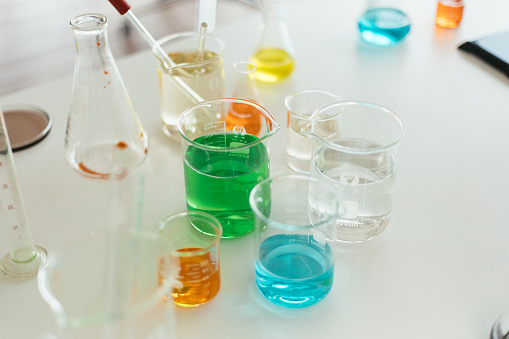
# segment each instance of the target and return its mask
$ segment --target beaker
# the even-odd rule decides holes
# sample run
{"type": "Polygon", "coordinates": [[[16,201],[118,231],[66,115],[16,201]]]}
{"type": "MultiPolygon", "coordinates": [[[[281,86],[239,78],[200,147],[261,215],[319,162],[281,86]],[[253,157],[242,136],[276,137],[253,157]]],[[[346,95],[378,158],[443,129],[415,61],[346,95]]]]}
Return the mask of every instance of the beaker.
{"type": "Polygon", "coordinates": [[[158,62],[158,68],[160,99],[160,105],[163,133],[172,138],[178,138],[178,118],[183,111],[195,103],[175,85],[174,77],[180,79],[205,100],[220,98],[224,97],[224,70],[223,61],[224,43],[219,39],[211,35],[207,35],[204,42],[204,52],[199,54],[200,34],[196,32],[182,32],[162,38],[158,42],[176,65],[168,71],[158,62]]]}
{"type": "Polygon", "coordinates": [[[310,306],[325,298],[332,288],[334,272],[334,241],[333,237],[338,209],[338,192],[327,182],[301,175],[284,175],[263,181],[252,190],[250,197],[250,204],[257,218],[256,229],[257,254],[255,261],[256,283],[263,296],[274,304],[289,308],[300,308],[310,306]]]}
{"type": "Polygon", "coordinates": [[[271,83],[279,81],[291,74],[295,65],[293,45],[283,16],[284,12],[283,4],[283,0],[261,0],[263,15],[263,22],[260,27],[254,53],[251,57],[251,61],[256,65],[257,69],[255,75],[257,80],[271,83]]]}
{"type": "MultiPolygon", "coordinates": [[[[236,86],[232,96],[235,98],[251,100],[259,104],[261,104],[258,90],[255,81],[254,74],[257,66],[252,63],[247,61],[239,61],[234,64],[236,86]]],[[[231,106],[226,119],[226,128],[230,130],[237,125],[241,125],[245,127],[247,133],[254,135],[258,133],[264,120],[263,116],[260,116],[257,109],[241,104],[234,104],[231,105],[231,106]]]]}
{"type": "Polygon", "coordinates": [[[249,205],[249,195],[252,188],[258,183],[269,177],[269,153],[268,142],[271,136],[279,130],[280,126],[265,108],[258,104],[247,100],[231,98],[224,98],[202,102],[191,107],[182,113],[179,120],[179,131],[182,137],[186,197],[188,210],[197,210],[210,214],[219,220],[223,229],[223,238],[235,238],[251,232],[254,226],[254,216],[249,205]],[[261,124],[256,134],[250,134],[241,123],[229,128],[225,122],[232,105],[244,106],[244,110],[250,110],[261,117],[261,124]]]}
{"type": "Polygon", "coordinates": [[[109,47],[107,35],[107,17],[101,14],[86,14],[75,17],[70,23],[74,34],[76,46],[76,56],[71,103],[67,124],[65,139],[65,151],[67,159],[73,169],[86,176],[96,178],[107,178],[113,175],[118,176],[124,176],[132,169],[140,165],[148,155],[148,137],[133,106],[109,47]]]}
{"type": "Polygon", "coordinates": [[[397,146],[404,133],[404,124],[400,117],[390,110],[375,104],[360,102],[338,102],[325,106],[315,112],[307,125],[302,128],[302,132],[313,139],[313,155],[311,163],[310,175],[328,182],[338,190],[340,208],[337,223],[337,240],[347,242],[359,242],[371,239],[383,232],[390,220],[392,207],[392,193],[396,178],[397,146]],[[331,137],[323,138],[319,130],[320,126],[319,122],[325,119],[333,119],[336,123],[337,132],[331,137]]]}
{"type": "Polygon", "coordinates": [[[171,300],[177,305],[185,307],[193,307],[201,305],[213,299],[219,291],[221,284],[219,246],[222,230],[219,220],[203,212],[192,211],[173,215],[159,222],[156,231],[160,239],[170,251],[171,262],[175,263],[178,286],[174,286],[169,295],[162,299],[166,301],[171,300]]]}
{"type": "Polygon", "coordinates": [[[446,28],[457,28],[459,25],[462,19],[464,7],[464,0],[438,0],[437,4],[436,19],[436,24],[441,27],[446,28]]]}
{"type": "Polygon", "coordinates": [[[170,290],[175,269],[169,259],[169,251],[154,233],[136,231],[128,232],[117,231],[104,234],[98,234],[82,239],[77,242],[64,245],[50,252],[48,263],[40,269],[38,276],[38,286],[42,297],[49,305],[65,337],[76,338],[116,338],[121,339],[130,338],[143,339],[172,337],[173,310],[162,304],[161,300],[170,290]]]}
{"type": "Polygon", "coordinates": [[[368,42],[376,45],[385,46],[393,45],[404,39],[410,31],[410,20],[401,5],[399,0],[368,0],[367,5],[358,22],[358,26],[362,39],[368,42]]]}

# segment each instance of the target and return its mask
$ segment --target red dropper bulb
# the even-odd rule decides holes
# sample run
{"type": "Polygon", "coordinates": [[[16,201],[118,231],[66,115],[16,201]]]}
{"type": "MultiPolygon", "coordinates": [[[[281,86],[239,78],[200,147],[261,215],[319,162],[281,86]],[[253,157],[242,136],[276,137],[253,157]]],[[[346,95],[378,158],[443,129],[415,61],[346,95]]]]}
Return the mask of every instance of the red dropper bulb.
{"type": "Polygon", "coordinates": [[[124,0],[108,0],[115,8],[121,15],[123,15],[128,11],[130,10],[131,6],[124,0]]]}

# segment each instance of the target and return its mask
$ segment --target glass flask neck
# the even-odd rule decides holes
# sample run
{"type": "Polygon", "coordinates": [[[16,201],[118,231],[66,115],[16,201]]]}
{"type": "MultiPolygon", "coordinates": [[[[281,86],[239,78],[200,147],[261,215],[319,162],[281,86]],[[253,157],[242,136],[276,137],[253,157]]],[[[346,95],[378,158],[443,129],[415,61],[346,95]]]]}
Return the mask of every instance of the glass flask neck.
{"type": "Polygon", "coordinates": [[[109,53],[107,33],[108,21],[105,15],[99,14],[86,14],[74,18],[70,23],[70,25],[73,31],[78,54],[85,51],[92,53],[109,53]]]}
{"type": "Polygon", "coordinates": [[[267,22],[272,22],[283,21],[284,12],[283,9],[283,2],[280,0],[262,0],[262,6],[264,21],[267,22]]]}

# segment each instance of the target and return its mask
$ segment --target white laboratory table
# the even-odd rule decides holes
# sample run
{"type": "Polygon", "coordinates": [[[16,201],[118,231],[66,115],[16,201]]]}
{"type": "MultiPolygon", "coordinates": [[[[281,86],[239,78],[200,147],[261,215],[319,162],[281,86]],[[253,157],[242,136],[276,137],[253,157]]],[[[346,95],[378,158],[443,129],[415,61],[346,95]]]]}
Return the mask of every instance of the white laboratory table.
{"type": "MultiPolygon", "coordinates": [[[[285,159],[286,128],[285,96],[300,89],[319,88],[337,93],[344,99],[374,102],[391,108],[404,119],[407,130],[401,146],[392,220],[387,230],[378,238],[361,245],[337,245],[335,279],[331,293],[321,302],[307,309],[287,310],[272,305],[259,296],[255,286],[250,237],[221,241],[222,288],[216,298],[201,307],[175,310],[176,330],[178,338],[398,338],[488,338],[492,323],[501,312],[509,308],[509,151],[509,79],[473,57],[457,50],[461,42],[508,29],[509,3],[503,0],[467,0],[463,21],[458,29],[448,30],[434,27],[435,0],[406,1],[406,9],[412,21],[411,32],[403,43],[389,48],[376,48],[360,41],[356,23],[362,9],[362,1],[305,0],[296,2],[287,1],[286,19],[295,48],[297,67],[289,79],[276,85],[259,84],[262,101],[283,127],[271,140],[271,175],[289,173],[285,159]]],[[[87,179],[75,173],[66,163],[63,146],[72,82],[72,75],[4,96],[0,104],[23,103],[38,104],[50,112],[54,125],[48,137],[34,147],[14,153],[18,176],[35,242],[49,251],[104,227],[108,222],[111,197],[104,181],[87,179]]],[[[144,227],[151,229],[164,217],[186,209],[180,143],[168,140],[160,128],[157,77],[154,58],[148,50],[117,61],[132,100],[150,137],[151,151],[145,164],[144,227]]],[[[55,338],[56,325],[50,309],[40,296],[35,279],[22,282],[13,282],[0,277],[0,339],[55,338]]],[[[256,15],[214,31],[226,44],[225,60],[228,95],[233,87],[232,68],[233,61],[249,58],[262,15],[256,15]]],[[[0,242],[1,256],[8,252],[8,244],[3,237],[0,242]]],[[[121,200],[129,204],[134,194],[122,195],[121,200]]]]}

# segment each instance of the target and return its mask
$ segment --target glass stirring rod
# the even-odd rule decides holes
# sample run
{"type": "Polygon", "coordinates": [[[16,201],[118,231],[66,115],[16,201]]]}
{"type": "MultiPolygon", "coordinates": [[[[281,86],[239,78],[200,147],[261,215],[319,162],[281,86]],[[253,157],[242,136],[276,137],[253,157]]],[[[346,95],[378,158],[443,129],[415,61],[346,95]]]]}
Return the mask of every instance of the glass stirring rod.
{"type": "MultiPolygon", "coordinates": [[[[152,49],[157,59],[161,61],[164,67],[169,73],[171,76],[171,69],[176,66],[175,62],[173,61],[146,29],[130,9],[132,7],[124,0],[108,0],[121,15],[125,15],[135,27],[152,49]]],[[[204,101],[203,99],[180,78],[172,75],[171,77],[175,82],[177,86],[192,102],[197,103],[204,101]]]]}
{"type": "Polygon", "coordinates": [[[4,230],[4,235],[8,242],[9,252],[5,255],[0,263],[0,269],[7,278],[18,280],[22,280],[31,278],[37,275],[39,267],[45,263],[47,258],[47,252],[44,248],[34,245],[31,232],[17,179],[14,161],[11,147],[7,132],[3,113],[0,108],[0,205],[1,225],[4,230]]]}

